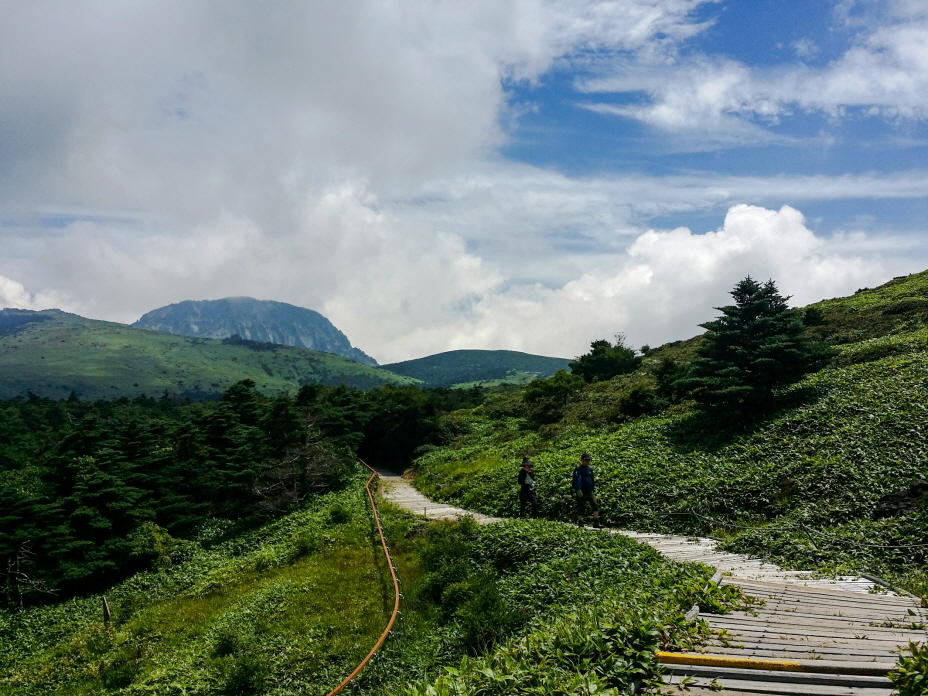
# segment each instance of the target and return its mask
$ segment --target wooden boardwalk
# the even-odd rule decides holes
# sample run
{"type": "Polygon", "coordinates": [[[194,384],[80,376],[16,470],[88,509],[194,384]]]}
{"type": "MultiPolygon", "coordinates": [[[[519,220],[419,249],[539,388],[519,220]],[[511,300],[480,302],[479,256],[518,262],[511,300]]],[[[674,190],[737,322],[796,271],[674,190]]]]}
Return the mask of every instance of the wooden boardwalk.
{"type": "Polygon", "coordinates": [[[486,523],[498,521],[502,519],[467,511],[462,509],[431,501],[417,490],[410,481],[394,473],[383,470],[377,470],[382,486],[381,491],[383,498],[409,511],[432,520],[447,519],[456,519],[466,515],[473,516],[479,523],[486,523]]]}
{"type": "MultiPolygon", "coordinates": [[[[771,696],[890,696],[893,687],[885,675],[898,660],[898,651],[912,642],[928,642],[928,613],[915,599],[889,593],[868,579],[856,577],[815,578],[809,573],[789,571],[747,556],[718,551],[714,539],[633,532],[625,530],[603,530],[628,536],[675,560],[701,562],[719,569],[722,584],[736,585],[764,602],[749,611],[718,615],[703,614],[715,636],[701,653],[659,653],[658,659],[665,664],[666,674],[660,693],[699,696],[721,693],[725,696],[771,696]]],[[[380,472],[384,498],[428,519],[454,519],[469,514],[483,524],[500,519],[433,502],[418,492],[410,482],[390,472],[380,472]]]]}

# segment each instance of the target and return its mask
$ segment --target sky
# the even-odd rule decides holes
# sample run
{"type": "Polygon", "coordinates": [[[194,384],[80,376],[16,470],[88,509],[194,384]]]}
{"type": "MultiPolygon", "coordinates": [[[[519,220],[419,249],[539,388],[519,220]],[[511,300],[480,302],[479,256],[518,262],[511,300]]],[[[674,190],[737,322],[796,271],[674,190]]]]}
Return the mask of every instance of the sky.
{"type": "Polygon", "coordinates": [[[130,323],[154,308],[181,301],[243,296],[287,302],[319,311],[382,364],[460,348],[507,349],[565,357],[583,354],[593,340],[624,334],[629,346],[655,345],[696,335],[740,278],[773,279],[795,307],[928,269],[928,3],[918,0],[280,0],[0,0],[0,307],[58,308],[92,318],[130,323]]]}

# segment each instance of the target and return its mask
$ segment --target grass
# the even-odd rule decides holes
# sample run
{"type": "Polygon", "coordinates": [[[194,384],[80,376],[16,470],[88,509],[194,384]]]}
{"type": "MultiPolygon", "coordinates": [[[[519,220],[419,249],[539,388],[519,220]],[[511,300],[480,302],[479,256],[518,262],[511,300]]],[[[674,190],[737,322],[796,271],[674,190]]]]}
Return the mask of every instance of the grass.
{"type": "MultiPolygon", "coordinates": [[[[103,625],[100,597],[84,597],[14,613],[0,613],[0,694],[11,696],[145,694],[160,696],[325,694],[349,673],[379,636],[392,606],[392,590],[367,511],[359,477],[347,490],[318,497],[303,509],[252,531],[237,531],[231,523],[216,520],[202,529],[197,541],[180,545],[170,567],[140,573],[106,592],[113,616],[112,626],[103,625]]],[[[404,586],[403,618],[380,655],[356,680],[360,692],[379,695],[513,693],[484,683],[487,669],[519,679],[541,661],[550,667],[534,693],[552,695],[580,676],[607,689],[651,680],[659,669],[651,659],[654,649],[671,645],[691,647],[706,636],[705,624],[684,622],[683,613],[696,601],[707,611],[722,611],[743,601],[733,590],[706,585],[712,570],[702,565],[676,563],[625,537],[590,533],[572,526],[540,520],[514,520],[482,527],[472,522],[427,524],[388,504],[382,504],[382,518],[404,586]]]]}
{"type": "Polygon", "coordinates": [[[0,398],[9,398],[29,391],[48,398],[66,398],[73,391],[83,399],[133,397],[143,394],[158,396],[166,390],[171,393],[201,398],[220,394],[237,381],[251,378],[265,394],[296,391],[302,383],[315,382],[331,386],[342,384],[366,388],[388,383],[411,384],[415,380],[365,365],[331,354],[286,346],[268,346],[268,350],[255,350],[245,345],[230,345],[219,340],[190,338],[165,334],[115,323],[91,320],[54,310],[35,313],[49,319],[24,325],[0,336],[0,398]]]}
{"type": "Polygon", "coordinates": [[[516,351],[494,350],[455,350],[421,358],[382,366],[387,370],[423,381],[428,387],[439,387],[488,386],[492,383],[503,384],[520,383],[536,376],[547,377],[559,370],[567,368],[568,359],[533,355],[516,351]]]}
{"type": "Polygon", "coordinates": [[[320,497],[305,509],[255,531],[234,535],[213,544],[208,538],[186,547],[185,557],[166,570],[142,572],[106,593],[115,620],[110,628],[103,625],[100,597],[88,597],[12,614],[0,614],[0,694],[174,694],[327,693],[368,651],[385,624],[388,589],[384,582],[384,566],[371,534],[371,521],[364,508],[363,494],[357,482],[347,491],[320,497]]]}
{"type": "Polygon", "coordinates": [[[427,495],[484,513],[511,517],[516,511],[515,478],[523,454],[534,457],[543,515],[564,520],[571,518],[570,474],[583,450],[592,453],[598,478],[598,494],[608,523],[633,529],[708,534],[718,525],[684,514],[693,509],[725,523],[758,527],[794,525],[794,532],[742,531],[733,534],[728,548],[753,553],[792,568],[837,572],[895,573],[914,578],[928,564],[925,549],[881,550],[854,545],[866,543],[897,545],[925,542],[928,537],[928,511],[906,517],[876,521],[869,519],[880,497],[928,475],[928,432],[923,428],[928,406],[928,333],[924,330],[846,346],[846,356],[892,346],[889,356],[823,370],[791,388],[783,396],[783,408],[774,417],[722,431],[705,429],[697,413],[641,418],[609,427],[592,427],[580,422],[547,430],[530,430],[521,418],[490,415],[481,407],[467,414],[471,430],[452,445],[427,453],[416,461],[417,483],[427,495]],[[837,542],[820,539],[815,549],[797,525],[805,525],[838,538],[837,542]]]}
{"type": "Polygon", "coordinates": [[[488,388],[509,385],[523,385],[539,377],[539,373],[520,371],[512,371],[504,377],[496,379],[480,380],[458,383],[451,385],[451,388],[460,389],[467,389],[475,387],[483,387],[488,388]]]}

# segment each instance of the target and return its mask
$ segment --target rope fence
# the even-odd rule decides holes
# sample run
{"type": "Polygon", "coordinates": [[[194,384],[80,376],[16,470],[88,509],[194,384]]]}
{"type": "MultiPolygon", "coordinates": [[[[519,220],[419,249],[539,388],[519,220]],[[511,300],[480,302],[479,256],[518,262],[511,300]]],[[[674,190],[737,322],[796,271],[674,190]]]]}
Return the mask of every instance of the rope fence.
{"type": "Polygon", "coordinates": [[[333,696],[342,692],[346,686],[351,685],[353,681],[376,655],[390,635],[399,613],[401,594],[396,569],[385,538],[374,498],[370,485],[378,476],[377,472],[365,462],[359,459],[362,465],[372,472],[370,477],[365,485],[365,489],[368,496],[383,552],[389,568],[394,591],[394,606],[388,622],[383,632],[368,654],[358,665],[336,688],[329,692],[328,696],[333,696]]]}

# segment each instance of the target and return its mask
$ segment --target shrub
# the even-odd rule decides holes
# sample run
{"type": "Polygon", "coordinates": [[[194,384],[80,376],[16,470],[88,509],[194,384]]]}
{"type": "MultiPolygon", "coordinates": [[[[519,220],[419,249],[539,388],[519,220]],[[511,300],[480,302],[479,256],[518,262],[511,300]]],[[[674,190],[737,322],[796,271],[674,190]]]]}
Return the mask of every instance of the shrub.
{"type": "Polygon", "coordinates": [[[892,681],[899,696],[928,696],[928,645],[910,642],[907,653],[902,653],[898,666],[887,675],[892,681]]]}

